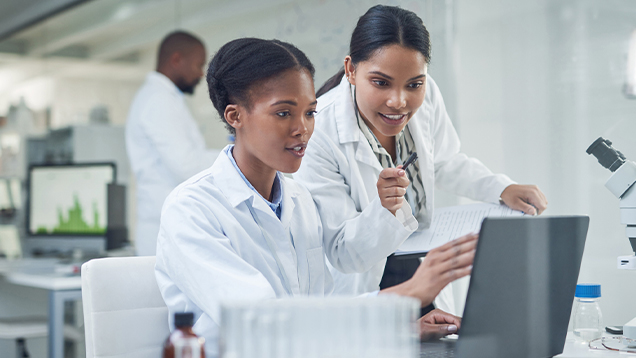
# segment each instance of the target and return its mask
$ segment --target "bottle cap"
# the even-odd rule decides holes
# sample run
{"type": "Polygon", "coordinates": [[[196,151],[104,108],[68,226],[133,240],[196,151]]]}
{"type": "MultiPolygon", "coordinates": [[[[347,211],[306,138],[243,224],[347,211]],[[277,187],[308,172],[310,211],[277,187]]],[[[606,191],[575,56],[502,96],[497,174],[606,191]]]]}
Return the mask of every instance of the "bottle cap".
{"type": "Polygon", "coordinates": [[[187,312],[183,313],[175,313],[175,317],[174,322],[176,328],[183,327],[192,327],[194,322],[194,314],[191,312],[187,312]]]}
{"type": "Polygon", "coordinates": [[[582,298],[596,298],[601,297],[601,286],[598,284],[577,284],[575,293],[575,297],[582,298]]]}

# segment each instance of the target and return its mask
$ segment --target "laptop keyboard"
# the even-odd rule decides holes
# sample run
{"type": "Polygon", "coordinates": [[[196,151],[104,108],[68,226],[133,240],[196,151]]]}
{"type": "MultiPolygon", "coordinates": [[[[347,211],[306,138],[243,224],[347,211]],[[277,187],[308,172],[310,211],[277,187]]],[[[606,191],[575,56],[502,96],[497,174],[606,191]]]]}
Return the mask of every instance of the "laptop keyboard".
{"type": "Polygon", "coordinates": [[[421,358],[454,358],[455,354],[454,350],[447,350],[449,351],[429,352],[421,352],[420,357],[421,358]]]}
{"type": "Polygon", "coordinates": [[[438,341],[426,342],[422,342],[420,346],[420,358],[455,358],[456,340],[440,340],[438,341]]]}

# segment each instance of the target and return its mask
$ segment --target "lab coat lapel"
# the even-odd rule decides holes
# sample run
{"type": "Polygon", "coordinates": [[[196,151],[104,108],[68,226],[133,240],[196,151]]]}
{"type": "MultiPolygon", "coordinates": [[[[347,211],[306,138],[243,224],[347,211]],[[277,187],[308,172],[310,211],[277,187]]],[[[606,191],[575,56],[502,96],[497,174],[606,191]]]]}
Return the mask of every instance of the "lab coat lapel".
{"type": "Polygon", "coordinates": [[[219,190],[220,190],[232,206],[235,207],[249,198],[254,195],[253,191],[246,185],[244,181],[231,162],[226,153],[227,146],[219,155],[211,168],[212,174],[219,190]]]}
{"type": "MultiPolygon", "coordinates": [[[[432,109],[427,101],[424,103],[411,119],[407,125],[408,126],[414,141],[418,155],[418,161],[424,189],[426,196],[426,212],[432,212],[434,199],[434,182],[435,170],[433,148],[434,142],[430,128],[432,115],[432,109]]],[[[419,230],[428,226],[430,222],[430,215],[423,215],[423,217],[416,218],[420,224],[419,230]]]]}
{"type": "Polygon", "coordinates": [[[291,286],[292,295],[300,295],[299,279],[297,269],[297,255],[294,246],[292,242],[293,238],[290,230],[290,223],[292,218],[295,205],[292,198],[293,193],[289,193],[289,189],[285,184],[285,179],[282,174],[278,174],[281,181],[283,195],[281,205],[281,217],[280,221],[273,211],[264,200],[254,194],[253,198],[255,213],[263,226],[263,230],[266,230],[276,248],[277,254],[283,267],[279,267],[286,276],[291,286]]]}
{"type": "MultiPolygon", "coordinates": [[[[293,201],[289,195],[284,184],[284,178],[280,175],[283,193],[281,221],[263,199],[247,186],[234,167],[224,150],[213,165],[212,170],[217,186],[228,200],[231,205],[235,207],[244,202],[252,206],[263,231],[267,233],[273,244],[282,266],[278,268],[287,278],[291,286],[291,295],[298,295],[300,291],[298,280],[296,256],[291,240],[289,226],[292,216],[294,205],[293,201]],[[283,217],[287,224],[283,225],[283,217]],[[290,203],[289,210],[285,207],[290,203]]],[[[253,225],[259,225],[255,221],[253,225]]],[[[261,238],[267,241],[266,237],[261,238]]]]}
{"type": "Polygon", "coordinates": [[[370,145],[366,139],[361,134],[361,140],[356,144],[355,149],[355,157],[357,162],[370,166],[374,169],[378,178],[380,173],[383,169],[378,159],[370,145]]]}
{"type": "Polygon", "coordinates": [[[339,114],[336,118],[336,125],[339,137],[340,144],[349,143],[354,144],[355,158],[357,162],[370,166],[376,170],[378,175],[381,172],[382,168],[371,147],[362,133],[358,125],[355,110],[353,98],[351,94],[351,89],[347,80],[343,77],[338,88],[340,92],[335,102],[335,111],[339,114]]]}
{"type": "Polygon", "coordinates": [[[283,189],[281,206],[282,206],[280,222],[285,230],[289,231],[290,224],[293,216],[295,205],[294,198],[298,196],[297,192],[293,190],[289,186],[285,186],[284,183],[286,179],[281,174],[280,176],[281,183],[283,189]]]}

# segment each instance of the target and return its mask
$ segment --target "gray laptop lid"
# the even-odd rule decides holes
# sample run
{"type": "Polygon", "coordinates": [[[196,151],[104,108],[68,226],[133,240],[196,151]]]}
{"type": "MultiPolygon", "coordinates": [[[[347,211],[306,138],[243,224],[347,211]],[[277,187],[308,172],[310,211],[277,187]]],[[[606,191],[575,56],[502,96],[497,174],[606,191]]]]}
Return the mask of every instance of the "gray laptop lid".
{"type": "Polygon", "coordinates": [[[550,357],[562,353],[575,292],[589,221],[588,216],[565,216],[561,217],[540,217],[486,218],[482,225],[456,353],[458,357],[484,358],[513,357],[519,358],[550,357]]]}

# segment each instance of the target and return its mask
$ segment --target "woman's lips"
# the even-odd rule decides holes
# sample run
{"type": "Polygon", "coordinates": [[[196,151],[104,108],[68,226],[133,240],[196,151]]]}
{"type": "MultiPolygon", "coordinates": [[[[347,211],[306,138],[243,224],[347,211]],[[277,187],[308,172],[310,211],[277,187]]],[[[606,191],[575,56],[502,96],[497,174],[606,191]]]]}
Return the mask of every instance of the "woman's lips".
{"type": "Polygon", "coordinates": [[[286,149],[294,155],[300,158],[301,158],[304,156],[306,148],[306,145],[300,145],[296,146],[287,148],[286,149]]]}
{"type": "Polygon", "coordinates": [[[379,113],[379,115],[384,122],[390,125],[399,125],[403,124],[406,120],[407,118],[407,114],[387,114],[379,113]]]}

